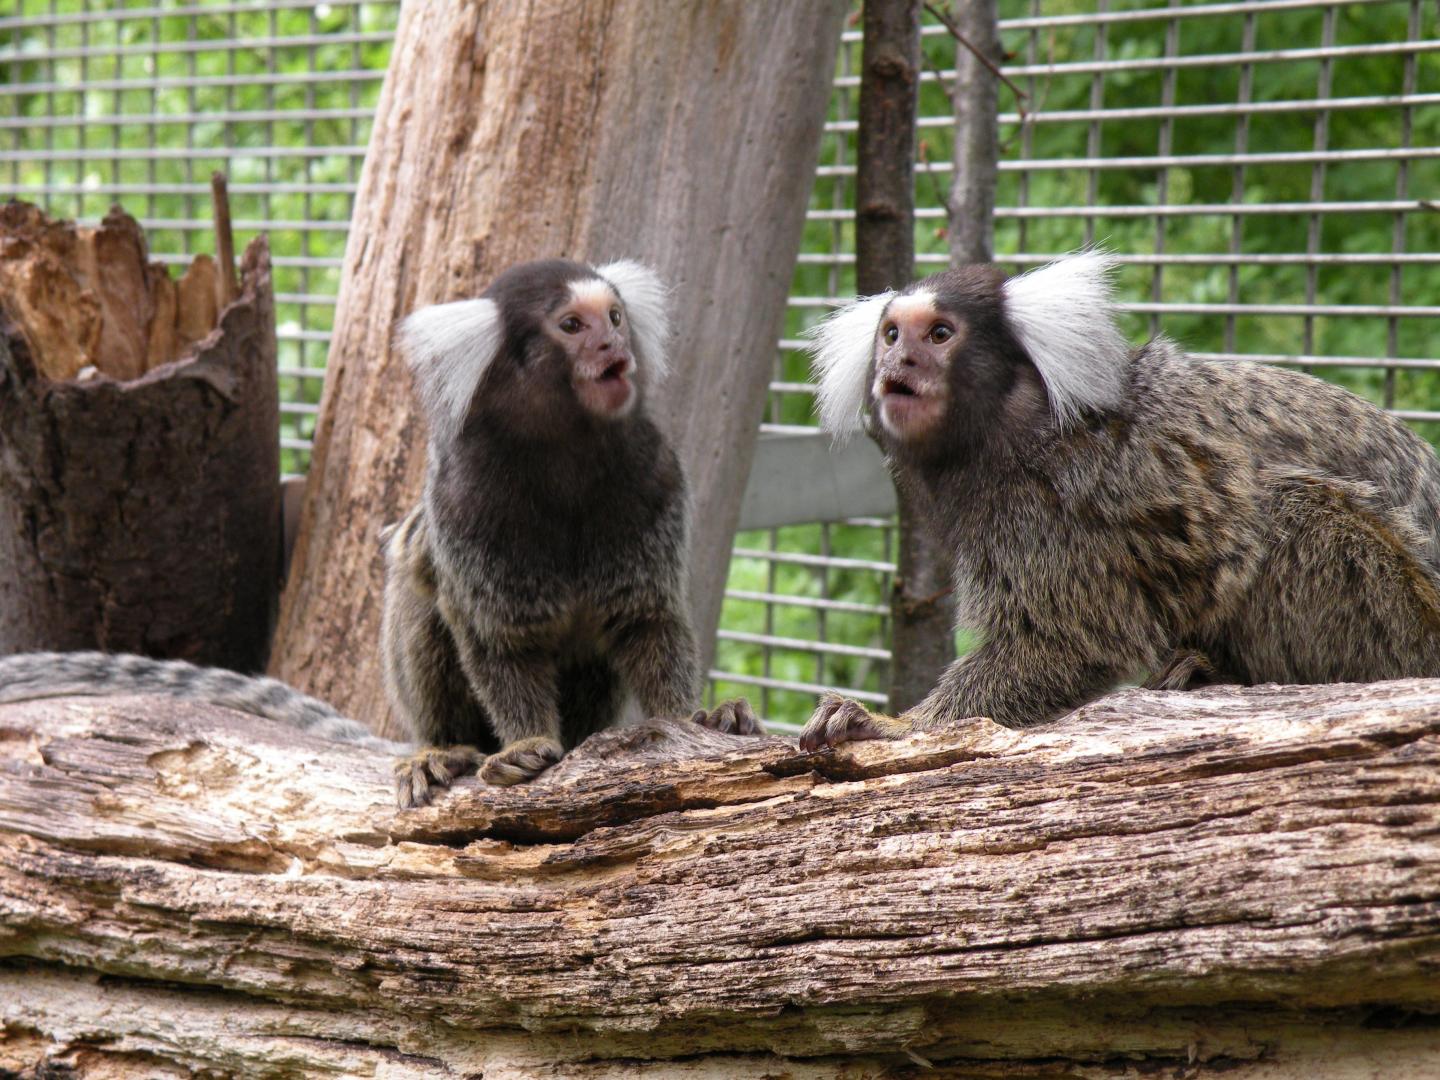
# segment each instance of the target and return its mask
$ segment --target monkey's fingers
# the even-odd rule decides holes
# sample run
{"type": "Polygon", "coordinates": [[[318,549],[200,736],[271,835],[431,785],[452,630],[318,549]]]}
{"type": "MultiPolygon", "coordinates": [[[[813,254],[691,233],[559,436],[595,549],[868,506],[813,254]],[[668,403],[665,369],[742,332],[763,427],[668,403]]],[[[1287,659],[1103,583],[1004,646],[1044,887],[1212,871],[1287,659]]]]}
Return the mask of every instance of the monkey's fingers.
{"type": "Polygon", "coordinates": [[[468,746],[428,747],[397,762],[394,768],[397,806],[403,810],[431,803],[434,793],[430,788],[447,788],[453,780],[476,770],[485,761],[485,755],[475,748],[468,746]]]}
{"type": "Polygon", "coordinates": [[[853,741],[900,738],[909,733],[911,725],[902,719],[887,717],[871,713],[858,703],[835,694],[825,694],[800,735],[799,745],[802,752],[811,752],[853,741]]]}
{"type": "Polygon", "coordinates": [[[496,753],[486,758],[479,772],[480,778],[486,783],[498,786],[510,786],[528,781],[560,761],[564,754],[564,748],[557,740],[547,737],[532,737],[508,744],[496,753]]]}
{"type": "Polygon", "coordinates": [[[691,717],[692,722],[711,729],[725,733],[743,736],[763,736],[767,734],[763,725],[755,715],[748,699],[741,698],[728,700],[720,703],[710,710],[697,710],[691,717]]]}

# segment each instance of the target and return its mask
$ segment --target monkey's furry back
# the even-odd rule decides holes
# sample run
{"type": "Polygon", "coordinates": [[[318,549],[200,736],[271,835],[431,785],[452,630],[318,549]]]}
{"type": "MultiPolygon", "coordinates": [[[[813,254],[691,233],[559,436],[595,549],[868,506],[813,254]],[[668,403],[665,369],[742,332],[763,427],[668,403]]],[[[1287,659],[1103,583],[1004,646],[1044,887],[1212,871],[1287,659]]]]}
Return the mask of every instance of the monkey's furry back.
{"type": "Polygon", "coordinates": [[[100,696],[131,693],[158,694],[182,700],[213,704],[272,720],[323,739],[357,744],[387,752],[396,752],[404,746],[373,735],[362,723],[343,716],[327,703],[308,696],[279,681],[264,676],[249,676],[223,669],[197,666],[184,661],[158,660],[136,655],[86,651],[25,653],[0,658],[0,704],[67,696],[100,696]]]}
{"type": "Polygon", "coordinates": [[[1024,638],[1061,632],[1077,665],[1156,670],[1171,650],[1197,650],[1216,664],[1218,678],[1246,683],[1360,681],[1440,674],[1440,465],[1432,448],[1398,420],[1343,389],[1298,372],[1256,364],[1206,361],[1187,356],[1163,338],[1132,352],[1123,404],[1071,428],[1038,432],[1007,453],[940,483],[920,484],[956,562],[971,616],[980,627],[1020,626],[1024,638]]]}

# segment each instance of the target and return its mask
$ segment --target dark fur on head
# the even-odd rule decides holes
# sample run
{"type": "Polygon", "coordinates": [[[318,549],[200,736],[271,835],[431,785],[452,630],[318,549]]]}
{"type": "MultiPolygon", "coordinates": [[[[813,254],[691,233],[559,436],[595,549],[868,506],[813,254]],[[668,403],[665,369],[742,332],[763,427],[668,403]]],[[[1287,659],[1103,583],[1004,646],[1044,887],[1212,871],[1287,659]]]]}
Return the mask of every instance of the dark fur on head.
{"type": "Polygon", "coordinates": [[[1179,687],[1192,681],[1325,682],[1440,675],[1440,464],[1431,448],[1396,419],[1338,387],[1297,372],[1260,365],[1195,361],[1161,338],[1135,351],[1118,335],[1109,300],[1110,260],[1091,251],[997,285],[988,270],[956,270],[844,309],[819,329],[815,352],[824,422],[842,437],[867,413],[895,477],[927,509],[931,528],[953,555],[964,618],[983,633],[981,645],[951,666],[927,700],[898,719],[871,715],[856,703],[827,697],[801,739],[806,747],[952,724],[975,715],[1022,727],[1059,716],[1137,673],[1150,671],[1154,686],[1179,687]]]}

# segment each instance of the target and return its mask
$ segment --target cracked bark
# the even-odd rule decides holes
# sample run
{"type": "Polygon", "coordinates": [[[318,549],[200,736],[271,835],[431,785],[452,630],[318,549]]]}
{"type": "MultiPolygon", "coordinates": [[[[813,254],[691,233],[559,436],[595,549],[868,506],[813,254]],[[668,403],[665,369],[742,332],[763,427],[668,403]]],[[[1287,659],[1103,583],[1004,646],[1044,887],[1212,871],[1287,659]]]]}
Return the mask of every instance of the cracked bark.
{"type": "Polygon", "coordinates": [[[1440,681],[1113,695],[1048,728],[1017,733],[979,720],[959,731],[800,756],[788,739],[747,740],[681,728],[629,728],[597,736],[533,786],[490,790],[467,780],[435,807],[399,814],[390,805],[388,760],[368,750],[319,743],[257,719],[150,698],[65,699],[0,708],[0,1069],[72,1064],[83,1075],[150,1076],[204,1069],[233,1074],[537,1077],[727,1076],[1206,1077],[1281,1078],[1434,1076],[1440,1054],[1440,681]]]}

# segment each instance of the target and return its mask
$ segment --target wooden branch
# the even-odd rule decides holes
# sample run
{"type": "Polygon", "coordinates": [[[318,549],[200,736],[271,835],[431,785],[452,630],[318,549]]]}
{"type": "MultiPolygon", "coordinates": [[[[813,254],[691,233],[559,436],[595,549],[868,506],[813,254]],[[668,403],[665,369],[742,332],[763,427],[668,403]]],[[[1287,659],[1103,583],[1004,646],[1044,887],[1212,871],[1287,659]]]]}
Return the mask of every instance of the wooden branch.
{"type": "Polygon", "coordinates": [[[929,1062],[939,1077],[1286,1077],[1433,1076],[1440,1043],[1440,680],[1375,685],[1116,694],[1047,729],[1015,733],[978,720],[966,730],[800,756],[788,739],[746,740],[675,726],[602,733],[532,786],[491,790],[466,780],[437,806],[403,814],[391,809],[387,759],[354,747],[327,745],[248,716],[145,698],[48,700],[0,708],[0,1069],[69,1062],[110,1075],[154,1076],[170,1068],[253,1074],[485,1076],[910,1076],[929,1062]]]}
{"type": "Polygon", "coordinates": [[[218,305],[222,310],[232,302],[238,290],[235,272],[234,244],[228,193],[228,182],[224,172],[214,171],[211,178],[212,202],[216,235],[216,259],[218,266],[218,305]]]}

